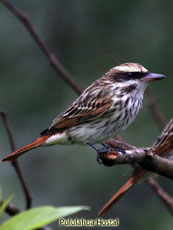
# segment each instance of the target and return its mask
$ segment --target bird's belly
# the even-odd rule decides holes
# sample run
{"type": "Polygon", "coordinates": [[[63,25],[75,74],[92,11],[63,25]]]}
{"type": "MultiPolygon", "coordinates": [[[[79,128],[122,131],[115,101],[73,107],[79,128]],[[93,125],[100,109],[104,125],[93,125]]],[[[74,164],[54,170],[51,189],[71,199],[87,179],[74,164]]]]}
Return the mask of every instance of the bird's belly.
{"type": "Polygon", "coordinates": [[[87,123],[79,125],[75,127],[70,128],[67,132],[69,136],[70,136],[73,143],[86,144],[89,142],[95,143],[99,143],[104,141],[112,137],[115,137],[116,134],[123,129],[124,129],[131,123],[132,123],[138,113],[142,103],[142,101],[136,101],[129,101],[128,106],[119,110],[117,110],[113,107],[106,113],[100,118],[96,120],[87,122],[87,123]]]}
{"type": "Polygon", "coordinates": [[[103,141],[104,141],[109,138],[110,132],[108,131],[108,127],[109,127],[106,120],[105,121],[93,122],[88,123],[80,125],[79,125],[68,130],[68,135],[72,138],[73,142],[73,143],[86,144],[90,142],[95,143],[100,143],[103,141]]]}
{"type": "Polygon", "coordinates": [[[95,121],[84,124],[79,125],[68,130],[68,134],[71,138],[73,141],[73,143],[86,144],[89,142],[96,143],[100,143],[112,137],[116,137],[114,136],[123,128],[124,120],[123,122],[119,120],[119,115],[115,115],[117,116],[112,116],[111,118],[107,118],[100,120],[95,121]]]}

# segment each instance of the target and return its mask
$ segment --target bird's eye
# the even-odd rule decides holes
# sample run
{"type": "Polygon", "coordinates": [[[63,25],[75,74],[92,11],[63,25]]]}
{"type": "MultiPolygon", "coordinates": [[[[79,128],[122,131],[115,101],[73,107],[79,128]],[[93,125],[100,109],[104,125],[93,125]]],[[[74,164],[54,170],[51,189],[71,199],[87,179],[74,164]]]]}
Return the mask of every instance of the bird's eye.
{"type": "Polygon", "coordinates": [[[127,75],[128,77],[132,77],[133,73],[132,72],[128,72],[127,75]]]}

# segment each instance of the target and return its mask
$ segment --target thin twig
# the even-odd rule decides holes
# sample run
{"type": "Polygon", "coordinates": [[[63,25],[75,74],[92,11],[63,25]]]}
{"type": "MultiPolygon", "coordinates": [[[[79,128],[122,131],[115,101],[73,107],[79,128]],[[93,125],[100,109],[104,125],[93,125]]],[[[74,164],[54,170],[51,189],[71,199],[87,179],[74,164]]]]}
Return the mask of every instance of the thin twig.
{"type": "MultiPolygon", "coordinates": [[[[6,213],[11,216],[15,215],[21,212],[21,210],[20,210],[11,204],[8,204],[5,210],[6,213]]],[[[5,202],[3,200],[0,200],[0,205],[1,205],[5,202]]]]}
{"type": "Polygon", "coordinates": [[[173,216],[173,200],[161,187],[156,180],[155,181],[152,177],[148,177],[146,181],[155,192],[158,196],[160,198],[170,211],[170,212],[173,216]]]}
{"type": "MultiPolygon", "coordinates": [[[[7,0],[0,0],[10,11],[12,13],[16,16],[25,27],[31,35],[45,55],[46,55],[49,60],[51,64],[60,75],[70,86],[72,88],[79,94],[83,91],[80,88],[75,82],[69,73],[62,65],[55,56],[49,49],[45,43],[39,35],[34,27],[30,21],[26,13],[22,11],[21,11],[15,7],[7,0]]],[[[15,168],[19,178],[22,184],[26,198],[27,202],[26,208],[27,207],[28,209],[31,205],[31,197],[26,185],[23,175],[17,161],[15,161],[12,163],[15,168]]],[[[13,152],[15,148],[12,136],[9,127],[8,122],[6,118],[6,114],[2,111],[1,115],[3,119],[6,126],[7,131],[9,138],[12,150],[13,152]]]]}
{"type": "Polygon", "coordinates": [[[148,105],[151,111],[153,116],[157,123],[160,129],[163,129],[165,127],[166,123],[164,116],[162,112],[158,106],[155,100],[155,99],[149,89],[147,89],[145,94],[148,105]]]}
{"type": "MultiPolygon", "coordinates": [[[[152,114],[158,125],[160,129],[162,129],[164,128],[166,124],[166,119],[165,121],[164,115],[160,108],[158,106],[155,99],[152,94],[150,90],[147,89],[145,94],[148,105],[152,114]]],[[[145,181],[150,185],[150,186],[159,198],[165,202],[163,203],[167,206],[171,213],[173,213],[173,200],[162,188],[154,178],[150,177],[145,181]],[[158,192],[158,191],[162,191],[163,192],[158,192]]]]}
{"type": "MultiPolygon", "coordinates": [[[[28,188],[26,184],[26,182],[24,178],[24,176],[18,161],[16,160],[10,163],[13,165],[13,166],[16,172],[23,189],[25,195],[26,203],[26,209],[32,208],[31,207],[32,199],[28,188]]],[[[12,152],[15,151],[15,146],[10,127],[7,117],[7,113],[4,111],[0,110],[0,114],[4,123],[9,140],[12,152]]]]}
{"type": "Polygon", "coordinates": [[[108,152],[103,152],[99,153],[100,159],[101,159],[103,164],[107,166],[114,166],[120,164],[131,164],[138,163],[141,167],[144,170],[153,172],[170,179],[173,179],[173,160],[171,160],[164,158],[160,156],[155,153],[155,149],[151,147],[149,148],[137,148],[129,150],[127,150],[123,149],[116,145],[108,152]]]}
{"type": "Polygon", "coordinates": [[[9,9],[11,13],[15,15],[25,27],[31,35],[31,36],[35,41],[43,52],[47,57],[54,68],[60,75],[70,86],[73,90],[79,94],[81,94],[82,90],[81,89],[73,79],[70,74],[59,61],[55,56],[53,53],[47,46],[43,40],[39,35],[34,27],[30,21],[29,17],[28,16],[25,12],[21,11],[18,9],[11,3],[7,0],[0,0],[4,6],[5,6],[9,9]]]}
{"type": "MultiPolygon", "coordinates": [[[[166,119],[165,121],[164,115],[160,108],[158,106],[156,101],[154,97],[149,89],[147,89],[145,94],[148,105],[152,114],[158,125],[160,129],[162,129],[164,128],[166,124],[166,119]]],[[[156,194],[164,203],[167,206],[171,213],[173,213],[173,199],[168,195],[154,178],[150,177],[146,179],[146,181],[150,186],[156,194]]]]}

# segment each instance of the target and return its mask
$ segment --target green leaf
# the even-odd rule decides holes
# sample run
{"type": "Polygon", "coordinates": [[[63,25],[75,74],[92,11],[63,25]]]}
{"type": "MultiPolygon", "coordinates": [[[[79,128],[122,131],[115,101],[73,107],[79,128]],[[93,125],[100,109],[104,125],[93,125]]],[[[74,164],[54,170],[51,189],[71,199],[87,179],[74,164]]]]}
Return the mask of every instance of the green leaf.
{"type": "Polygon", "coordinates": [[[13,198],[13,196],[10,196],[9,198],[2,203],[1,202],[0,200],[0,218],[1,218],[7,206],[11,201],[13,198]]]}
{"type": "Polygon", "coordinates": [[[23,212],[16,215],[5,222],[0,226],[0,230],[30,230],[38,228],[46,225],[60,218],[67,216],[83,210],[89,210],[89,207],[83,206],[62,207],[57,208],[52,206],[43,206],[45,207],[34,208],[30,210],[26,211],[23,211],[23,212]]]}

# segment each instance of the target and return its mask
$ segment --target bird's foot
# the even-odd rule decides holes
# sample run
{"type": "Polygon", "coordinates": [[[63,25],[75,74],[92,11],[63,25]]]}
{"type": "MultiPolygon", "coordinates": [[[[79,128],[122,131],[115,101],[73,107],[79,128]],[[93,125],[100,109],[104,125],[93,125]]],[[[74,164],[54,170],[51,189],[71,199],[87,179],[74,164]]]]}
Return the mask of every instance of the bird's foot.
{"type": "Polygon", "coordinates": [[[97,153],[96,161],[100,164],[104,164],[103,163],[102,159],[100,155],[108,151],[106,147],[105,149],[105,147],[100,149],[95,146],[94,144],[90,143],[88,143],[97,153]]]}
{"type": "Polygon", "coordinates": [[[105,148],[109,149],[110,153],[112,151],[121,152],[122,154],[126,154],[125,150],[121,147],[115,146],[117,147],[111,147],[107,144],[103,142],[102,144],[105,148]]]}
{"type": "Polygon", "coordinates": [[[124,149],[123,149],[119,147],[114,148],[104,143],[102,143],[103,147],[104,148],[97,148],[94,144],[90,143],[88,143],[97,153],[97,157],[96,159],[99,164],[104,164],[106,166],[111,166],[115,165],[116,161],[117,153],[120,152],[124,154],[125,153],[124,149]]]}

